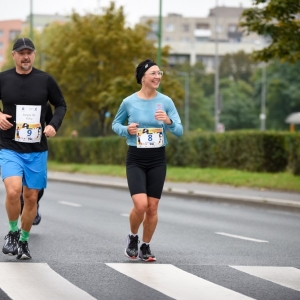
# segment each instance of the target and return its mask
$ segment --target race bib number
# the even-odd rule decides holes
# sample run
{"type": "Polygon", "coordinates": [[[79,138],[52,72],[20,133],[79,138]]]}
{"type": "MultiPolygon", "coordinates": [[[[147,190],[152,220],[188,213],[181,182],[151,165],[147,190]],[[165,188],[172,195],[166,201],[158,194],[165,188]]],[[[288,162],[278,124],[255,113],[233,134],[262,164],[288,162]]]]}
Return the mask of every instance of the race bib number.
{"type": "Polygon", "coordinates": [[[41,141],[42,127],[40,123],[41,111],[41,106],[20,105],[16,105],[16,122],[15,141],[19,142],[30,143],[37,143],[41,141]]]}
{"type": "Polygon", "coordinates": [[[162,147],[164,143],[163,130],[163,128],[138,128],[136,137],[137,139],[137,148],[155,148],[162,147]]]}

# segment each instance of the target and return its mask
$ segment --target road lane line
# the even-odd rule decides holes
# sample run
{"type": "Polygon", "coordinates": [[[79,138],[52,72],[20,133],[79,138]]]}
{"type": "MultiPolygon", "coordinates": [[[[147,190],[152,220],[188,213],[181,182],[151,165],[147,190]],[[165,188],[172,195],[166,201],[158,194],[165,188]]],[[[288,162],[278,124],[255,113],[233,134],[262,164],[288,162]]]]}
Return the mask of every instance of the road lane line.
{"type": "Polygon", "coordinates": [[[267,280],[286,287],[293,289],[300,292],[300,270],[296,268],[290,267],[280,267],[260,266],[229,266],[238,270],[257,277],[267,280]]]}
{"type": "Polygon", "coordinates": [[[255,242],[265,243],[269,243],[269,241],[257,239],[247,237],[236,235],[231,234],[222,232],[215,232],[215,234],[223,235],[226,236],[230,237],[235,238],[246,240],[252,241],[255,242]]]}
{"type": "Polygon", "coordinates": [[[89,300],[93,300],[97,299],[80,289],[65,279],[49,267],[49,265],[45,263],[24,263],[16,262],[12,263],[0,262],[0,287],[12,300],[51,300],[56,299],[89,300]]]}
{"type": "Polygon", "coordinates": [[[253,299],[246,296],[208,281],[189,273],[169,264],[129,263],[107,263],[105,264],[121,273],[126,275],[141,283],[146,285],[170,297],[180,300],[187,300],[185,299],[194,300],[236,300],[253,299]]]}
{"type": "Polygon", "coordinates": [[[129,217],[129,214],[125,213],[121,213],[121,216],[125,217],[129,217]]]}
{"type": "Polygon", "coordinates": [[[70,202],[64,201],[60,201],[57,203],[61,204],[75,207],[82,207],[82,205],[80,204],[70,202]]]}

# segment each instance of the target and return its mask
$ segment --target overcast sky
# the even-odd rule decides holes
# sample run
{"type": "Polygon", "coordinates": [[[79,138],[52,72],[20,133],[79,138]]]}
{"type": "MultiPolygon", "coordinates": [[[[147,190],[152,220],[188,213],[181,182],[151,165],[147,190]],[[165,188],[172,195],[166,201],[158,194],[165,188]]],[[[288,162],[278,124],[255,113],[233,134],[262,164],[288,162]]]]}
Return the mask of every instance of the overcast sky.
{"type": "MultiPolygon", "coordinates": [[[[219,6],[223,5],[228,6],[237,6],[250,7],[252,4],[252,0],[168,0],[162,0],[162,15],[165,16],[169,13],[179,13],[186,17],[204,17],[208,15],[209,9],[214,7],[217,2],[219,6]]],[[[99,11],[99,8],[108,6],[111,0],[32,0],[34,14],[54,14],[56,13],[64,15],[72,13],[72,9],[81,14],[85,14],[87,12],[95,12],[99,11]]],[[[153,16],[159,14],[159,0],[115,0],[117,7],[123,6],[125,13],[127,22],[132,25],[138,22],[141,16],[153,16]]],[[[25,20],[30,13],[30,0],[0,0],[0,21],[4,20],[17,19],[25,20]]]]}

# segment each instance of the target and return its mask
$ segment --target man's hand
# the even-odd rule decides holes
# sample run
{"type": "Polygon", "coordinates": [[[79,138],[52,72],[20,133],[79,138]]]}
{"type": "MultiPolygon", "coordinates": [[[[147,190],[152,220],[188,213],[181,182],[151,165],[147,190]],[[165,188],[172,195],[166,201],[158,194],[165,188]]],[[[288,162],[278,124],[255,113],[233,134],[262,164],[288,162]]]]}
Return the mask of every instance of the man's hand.
{"type": "Polygon", "coordinates": [[[13,128],[13,124],[10,123],[7,119],[11,118],[13,116],[5,114],[1,112],[0,113],[0,129],[3,130],[7,130],[11,128],[12,126],[13,128]]]}
{"type": "Polygon", "coordinates": [[[44,130],[44,133],[47,138],[50,137],[54,137],[56,135],[56,131],[55,130],[51,125],[47,125],[44,130]]]}

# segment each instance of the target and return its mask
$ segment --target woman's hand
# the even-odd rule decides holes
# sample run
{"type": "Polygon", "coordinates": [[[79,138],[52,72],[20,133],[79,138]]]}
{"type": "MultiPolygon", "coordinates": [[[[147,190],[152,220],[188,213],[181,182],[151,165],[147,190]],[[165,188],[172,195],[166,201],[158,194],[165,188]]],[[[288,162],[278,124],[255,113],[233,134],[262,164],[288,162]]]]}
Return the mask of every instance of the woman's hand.
{"type": "Polygon", "coordinates": [[[140,125],[137,123],[130,123],[132,124],[128,125],[127,130],[130,135],[136,135],[137,133],[137,127],[140,125]]]}
{"type": "Polygon", "coordinates": [[[157,110],[155,114],[155,119],[159,121],[162,121],[168,125],[172,124],[172,122],[165,111],[161,110],[157,110]]]}

